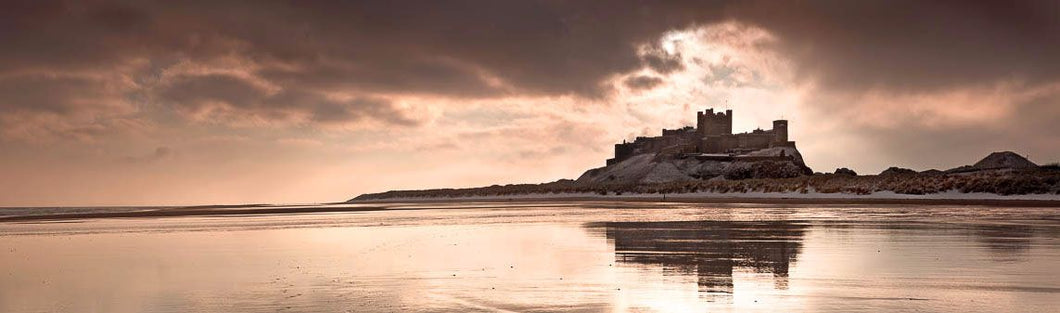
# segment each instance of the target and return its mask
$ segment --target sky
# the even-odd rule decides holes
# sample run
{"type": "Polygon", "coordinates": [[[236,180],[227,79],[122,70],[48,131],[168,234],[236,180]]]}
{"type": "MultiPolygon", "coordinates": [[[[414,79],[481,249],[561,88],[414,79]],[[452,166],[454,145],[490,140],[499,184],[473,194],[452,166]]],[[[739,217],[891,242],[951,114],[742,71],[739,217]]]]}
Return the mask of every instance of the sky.
{"type": "Polygon", "coordinates": [[[362,193],[401,189],[483,186],[573,179],[612,156],[614,143],[694,123],[695,111],[733,109],[735,132],[771,127],[770,121],[784,118],[808,166],[823,173],[845,166],[866,175],[894,166],[924,170],[970,164],[993,151],[1013,150],[1040,164],[1060,162],[1060,1],[231,1],[88,1],[17,1],[0,4],[0,170],[0,206],[176,205],[227,203],[297,203],[342,201],[362,193]]]}

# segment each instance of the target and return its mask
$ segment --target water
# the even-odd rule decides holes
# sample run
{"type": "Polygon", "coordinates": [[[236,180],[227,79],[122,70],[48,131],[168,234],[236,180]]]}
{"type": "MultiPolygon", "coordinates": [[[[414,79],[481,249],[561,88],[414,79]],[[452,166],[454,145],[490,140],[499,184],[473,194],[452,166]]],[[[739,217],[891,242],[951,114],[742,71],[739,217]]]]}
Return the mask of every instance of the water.
{"type": "Polygon", "coordinates": [[[1060,208],[917,207],[779,207],[636,203],[581,202],[577,203],[524,203],[386,204],[384,210],[301,214],[223,215],[152,218],[114,218],[0,223],[0,312],[353,312],[374,311],[603,312],[802,311],[1056,311],[1060,298],[1060,208]]]}

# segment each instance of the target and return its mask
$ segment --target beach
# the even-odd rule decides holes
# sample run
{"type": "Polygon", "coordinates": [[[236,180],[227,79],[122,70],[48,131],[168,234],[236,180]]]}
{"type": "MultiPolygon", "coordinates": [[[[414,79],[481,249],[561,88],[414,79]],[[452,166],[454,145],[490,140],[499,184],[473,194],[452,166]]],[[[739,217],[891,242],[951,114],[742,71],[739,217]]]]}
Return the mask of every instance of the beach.
{"type": "Polygon", "coordinates": [[[1060,304],[1060,274],[1055,271],[1060,255],[1060,210],[1055,207],[1007,207],[972,205],[765,204],[628,201],[561,201],[402,202],[311,206],[234,206],[96,209],[113,216],[71,217],[0,222],[1,265],[0,312],[62,311],[67,312],[380,312],[499,311],[577,312],[786,310],[791,311],[909,310],[944,311],[1048,311],[1060,304]],[[168,210],[183,213],[166,215],[135,213],[168,210]]]}

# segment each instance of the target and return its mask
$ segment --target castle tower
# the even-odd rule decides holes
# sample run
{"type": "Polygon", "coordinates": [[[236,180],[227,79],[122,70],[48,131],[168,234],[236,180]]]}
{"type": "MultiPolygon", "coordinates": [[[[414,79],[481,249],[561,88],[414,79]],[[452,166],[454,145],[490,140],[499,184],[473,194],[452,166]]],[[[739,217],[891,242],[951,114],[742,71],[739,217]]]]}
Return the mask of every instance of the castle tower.
{"type": "Polygon", "coordinates": [[[731,109],[727,109],[725,114],[725,118],[723,122],[721,129],[724,133],[722,134],[732,134],[732,116],[733,114],[731,109]]]}
{"type": "Polygon", "coordinates": [[[714,113],[713,108],[705,110],[704,112],[697,112],[697,132],[702,139],[709,136],[719,136],[732,134],[732,110],[726,110],[723,114],[722,112],[714,113]]]}
{"type": "Polygon", "coordinates": [[[774,142],[779,143],[784,143],[788,142],[788,120],[775,120],[773,122],[774,142]]]}

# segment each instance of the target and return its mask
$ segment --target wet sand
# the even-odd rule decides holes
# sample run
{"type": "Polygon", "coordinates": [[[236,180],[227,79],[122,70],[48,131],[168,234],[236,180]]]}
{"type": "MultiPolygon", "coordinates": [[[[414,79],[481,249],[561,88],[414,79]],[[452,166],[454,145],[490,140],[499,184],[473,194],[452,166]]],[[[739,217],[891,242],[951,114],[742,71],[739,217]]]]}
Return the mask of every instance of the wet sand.
{"type": "Polygon", "coordinates": [[[236,214],[124,217],[0,222],[0,312],[513,312],[892,311],[1051,311],[1060,304],[1060,209],[1046,207],[809,205],[777,205],[579,201],[548,202],[400,203],[281,208],[259,207],[184,208],[212,212],[235,210],[236,214]],[[246,209],[270,214],[243,214],[246,209]]]}
{"type": "Polygon", "coordinates": [[[379,206],[368,207],[354,206],[328,206],[324,205],[312,206],[280,206],[256,205],[227,205],[225,206],[202,206],[115,212],[102,212],[37,215],[33,214],[8,216],[0,216],[0,222],[54,221],[62,220],[108,218],[139,218],[162,217],[198,216],[227,215],[285,214],[310,213],[351,212],[381,210],[386,208],[379,206]]]}

